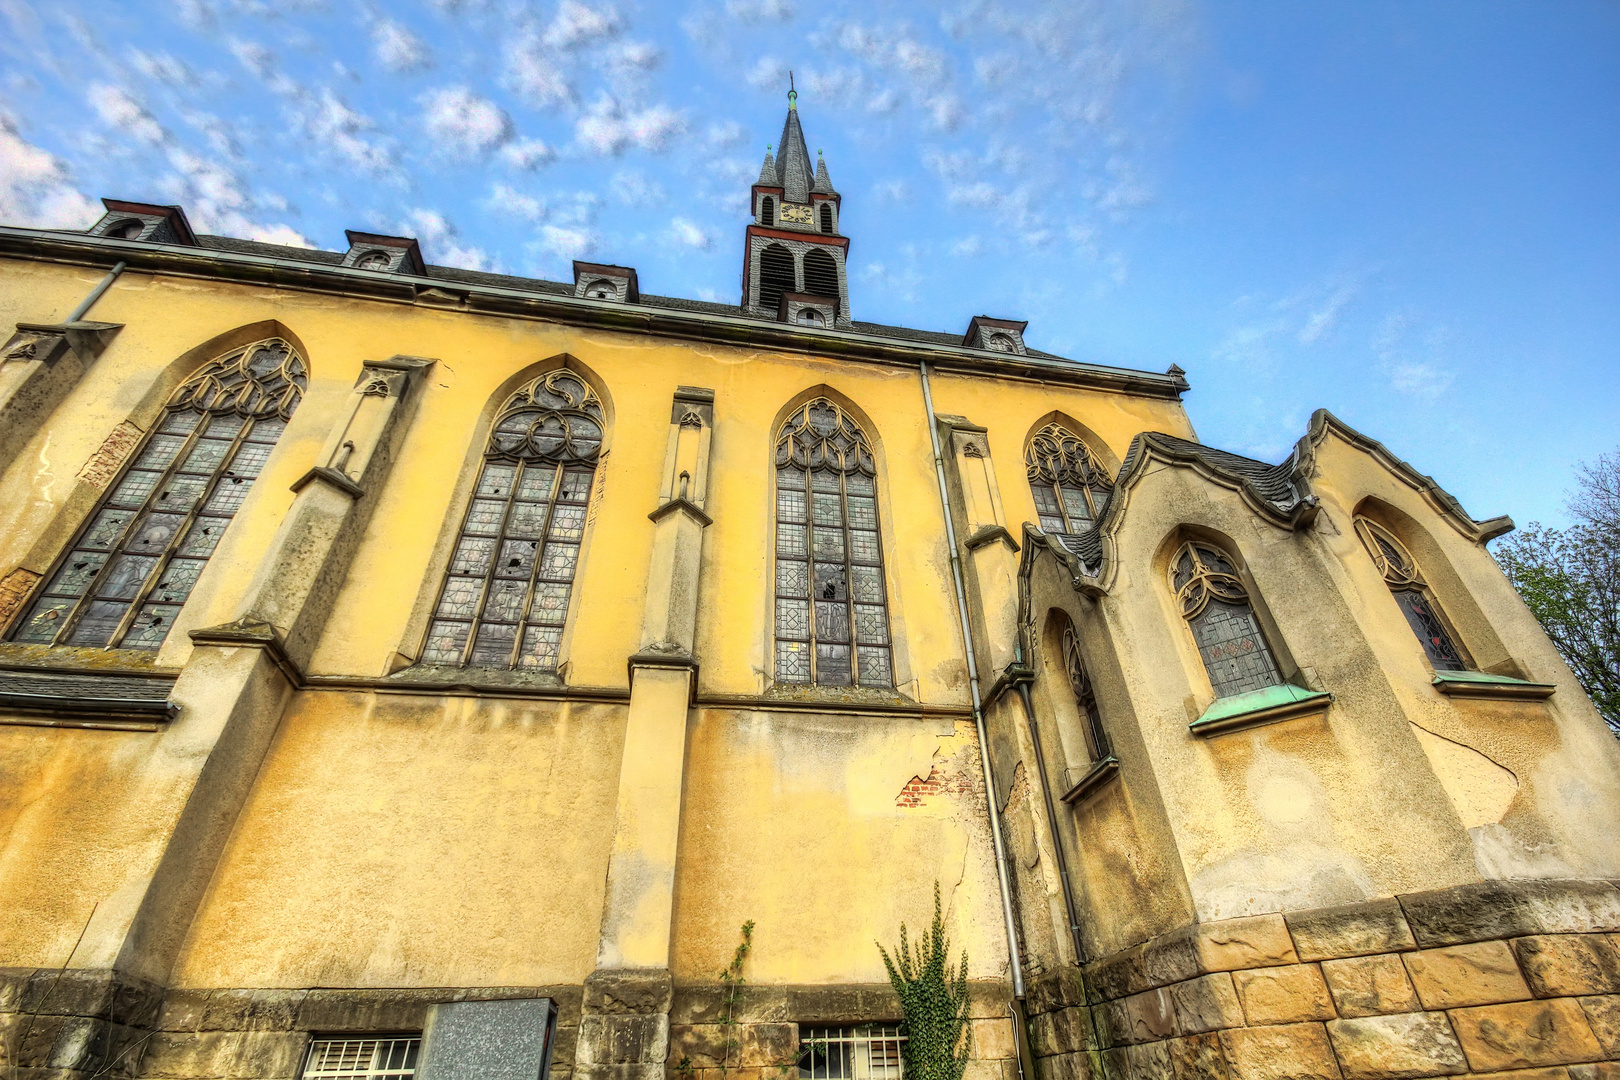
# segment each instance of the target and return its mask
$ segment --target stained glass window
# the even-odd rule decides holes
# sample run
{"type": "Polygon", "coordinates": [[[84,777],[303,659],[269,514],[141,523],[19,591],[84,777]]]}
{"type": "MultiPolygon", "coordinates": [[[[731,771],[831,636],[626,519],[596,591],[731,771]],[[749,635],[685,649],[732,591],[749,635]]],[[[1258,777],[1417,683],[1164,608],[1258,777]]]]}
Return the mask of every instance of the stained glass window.
{"type": "Polygon", "coordinates": [[[1075,535],[1094,524],[1113,485],[1113,479],[1094,453],[1078,436],[1056,423],[1051,423],[1035,434],[1026,455],[1026,467],[1042,531],[1057,535],[1075,535]]]}
{"type": "Polygon", "coordinates": [[[1428,588],[1412,556],[1393,534],[1365,518],[1356,518],[1357,532],[1379,569],[1431,664],[1437,670],[1464,670],[1466,666],[1450,635],[1428,588]]]}
{"type": "Polygon", "coordinates": [[[435,608],[421,660],[423,664],[555,671],[587,514],[587,508],[603,434],[603,413],[597,396],[578,375],[561,368],[535,380],[510,397],[495,420],[478,479],[435,608]]]}
{"type": "Polygon", "coordinates": [[[1064,665],[1071,689],[1082,712],[1086,718],[1089,747],[1093,761],[1099,761],[1110,756],[1112,752],[1102,722],[1094,688],[1084,663],[1075,629],[1071,624],[1066,624],[1062,636],[1062,648],[1064,665]]]}
{"type": "Polygon", "coordinates": [[[1282,683],[1281,676],[1255,615],[1242,581],[1228,557],[1215,547],[1191,541],[1183,546],[1172,564],[1172,585],[1190,626],[1217,697],[1233,696],[1282,683]]]}
{"type": "Polygon", "coordinates": [[[234,351],[205,365],[175,391],[159,420],[50,574],[11,638],[25,643],[153,649],[160,647],[202,571],[300,401],[307,382],[305,363],[285,340],[268,339],[234,351]]]}
{"type": "Polygon", "coordinates": [[[776,681],[833,686],[893,687],[893,670],[875,486],[875,467],[869,443],[857,423],[833,402],[821,397],[797,409],[782,427],[776,446],[776,681]]]}

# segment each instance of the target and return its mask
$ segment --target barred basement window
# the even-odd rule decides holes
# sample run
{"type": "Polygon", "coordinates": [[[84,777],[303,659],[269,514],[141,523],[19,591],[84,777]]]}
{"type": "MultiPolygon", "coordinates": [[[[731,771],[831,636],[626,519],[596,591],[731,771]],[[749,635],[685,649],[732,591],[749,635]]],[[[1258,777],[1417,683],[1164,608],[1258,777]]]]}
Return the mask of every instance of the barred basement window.
{"type": "Polygon", "coordinates": [[[1033,436],[1026,457],[1027,472],[1042,531],[1051,534],[1073,536],[1093,526],[1113,486],[1113,479],[1096,455],[1078,436],[1055,422],[1043,428],[1033,436]]]}
{"type": "Polygon", "coordinates": [[[828,398],[818,398],[796,409],[781,429],[776,446],[777,511],[775,581],[777,682],[833,686],[893,687],[893,674],[875,486],[875,465],[868,439],[854,420],[828,398]]]}
{"type": "Polygon", "coordinates": [[[319,1077],[323,1080],[413,1080],[421,1041],[419,1035],[363,1038],[316,1038],[311,1042],[301,1076],[305,1078],[319,1077]]]}
{"type": "Polygon", "coordinates": [[[800,1027],[801,1039],[798,1067],[800,1080],[901,1080],[904,1074],[902,1048],[907,1039],[898,1024],[872,1024],[852,1027],[800,1027]]]}
{"type": "Polygon", "coordinates": [[[1079,646],[1078,637],[1072,623],[1064,627],[1062,645],[1064,666],[1072,692],[1087,721],[1087,737],[1092,761],[1100,761],[1112,755],[1110,744],[1102,724],[1094,688],[1085,667],[1079,646]]]}
{"type": "Polygon", "coordinates": [[[288,342],[275,337],[238,349],[205,365],[175,390],[162,416],[53,571],[12,635],[13,641],[39,644],[158,649],[297,406],[308,381],[304,363],[288,342]]]}
{"type": "Polygon", "coordinates": [[[1423,648],[1432,666],[1437,670],[1465,670],[1466,666],[1445,625],[1444,619],[1410,553],[1391,532],[1365,518],[1356,517],[1355,528],[1423,648]]]}
{"type": "Polygon", "coordinates": [[[1172,564],[1172,586],[1193,633],[1217,697],[1233,696],[1281,683],[1281,677],[1237,571],[1224,553],[1208,544],[1191,542],[1184,544],[1172,564]]]}
{"type": "Polygon", "coordinates": [[[603,412],[598,398],[578,375],[561,368],[538,378],[508,398],[494,423],[480,476],[439,595],[421,661],[425,664],[555,671],[603,432],[603,412]]]}

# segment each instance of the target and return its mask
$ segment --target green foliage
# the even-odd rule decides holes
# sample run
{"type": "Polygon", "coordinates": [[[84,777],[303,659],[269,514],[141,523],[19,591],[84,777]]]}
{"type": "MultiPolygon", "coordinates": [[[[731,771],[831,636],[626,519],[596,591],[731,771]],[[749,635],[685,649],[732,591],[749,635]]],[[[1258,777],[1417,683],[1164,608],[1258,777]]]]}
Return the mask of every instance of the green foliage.
{"type": "Polygon", "coordinates": [[[959,968],[953,971],[949,961],[949,943],[945,934],[939,884],[935,882],[935,909],[931,930],[925,931],[913,952],[903,923],[900,930],[900,945],[893,956],[878,943],[890,980],[900,998],[907,1038],[902,1051],[908,1080],[961,1080],[971,1051],[971,1029],[968,1022],[967,955],[964,949],[959,968]]]}
{"type": "Polygon", "coordinates": [[[741,926],[741,940],[737,946],[730,964],[719,976],[723,986],[719,1023],[725,1036],[719,1044],[722,1052],[719,1068],[723,1077],[731,1068],[731,1056],[740,1044],[737,1034],[736,1008],[746,981],[743,972],[744,961],[751,950],[752,934],[755,924],[754,920],[749,920],[741,926]]]}
{"type": "Polygon", "coordinates": [[[1535,522],[1494,545],[1496,559],[1615,734],[1620,737],[1620,454],[1604,456],[1578,470],[1578,489],[1567,505],[1578,523],[1566,529],[1545,528],[1535,522]]]}

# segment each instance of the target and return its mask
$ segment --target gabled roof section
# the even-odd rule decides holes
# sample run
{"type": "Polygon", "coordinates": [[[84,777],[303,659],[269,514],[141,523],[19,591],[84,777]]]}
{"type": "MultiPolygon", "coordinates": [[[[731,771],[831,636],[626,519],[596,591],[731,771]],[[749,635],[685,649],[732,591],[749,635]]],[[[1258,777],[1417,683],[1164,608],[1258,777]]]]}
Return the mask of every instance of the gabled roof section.
{"type": "Polygon", "coordinates": [[[829,194],[837,194],[832,184],[824,158],[818,149],[818,155],[815,172],[815,177],[812,191],[816,193],[829,194]]]}
{"type": "Polygon", "coordinates": [[[1322,408],[1312,414],[1309,428],[1286,460],[1274,465],[1160,432],[1145,432],[1135,437],[1094,527],[1074,536],[1049,535],[1026,523],[1023,549],[1025,565],[1048,549],[1068,567],[1077,590],[1096,597],[1109,592],[1115,574],[1113,538],[1122,525],[1128,509],[1130,491],[1155,462],[1190,468],[1215,483],[1236,491],[1258,515],[1279,528],[1295,532],[1310,528],[1318,515],[1321,502],[1310,490],[1310,477],[1316,473],[1316,450],[1330,433],[1372,457],[1423,497],[1457,531],[1473,542],[1484,543],[1513,529],[1512,519],[1504,516],[1482,521],[1470,518],[1458,501],[1430,478],[1394,456],[1384,445],[1356,431],[1322,408]]]}

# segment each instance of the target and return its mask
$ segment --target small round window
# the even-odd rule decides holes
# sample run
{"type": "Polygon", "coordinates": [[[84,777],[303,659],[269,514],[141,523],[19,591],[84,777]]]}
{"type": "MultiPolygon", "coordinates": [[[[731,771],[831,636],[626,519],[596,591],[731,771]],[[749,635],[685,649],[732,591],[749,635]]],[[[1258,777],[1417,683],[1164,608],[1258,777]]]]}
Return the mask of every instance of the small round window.
{"type": "Polygon", "coordinates": [[[825,321],[821,312],[813,308],[803,308],[796,314],[796,320],[800,325],[819,327],[825,326],[825,321]]]}
{"type": "Polygon", "coordinates": [[[136,239],[145,231],[146,223],[137,219],[129,219],[117,223],[106,230],[105,235],[116,238],[130,240],[136,239]]]}
{"type": "Polygon", "coordinates": [[[356,263],[357,268],[371,270],[385,270],[389,268],[391,261],[389,254],[382,251],[371,251],[359,258],[356,263]]]}
{"type": "Polygon", "coordinates": [[[605,279],[592,282],[585,290],[585,296],[592,299],[607,300],[615,300],[618,296],[618,291],[615,284],[605,279]]]}
{"type": "Polygon", "coordinates": [[[1011,353],[1015,351],[1015,345],[1013,339],[1008,335],[997,333],[988,336],[985,343],[987,348],[992,351],[1005,352],[1011,353]]]}

